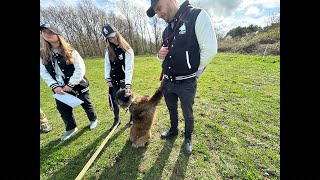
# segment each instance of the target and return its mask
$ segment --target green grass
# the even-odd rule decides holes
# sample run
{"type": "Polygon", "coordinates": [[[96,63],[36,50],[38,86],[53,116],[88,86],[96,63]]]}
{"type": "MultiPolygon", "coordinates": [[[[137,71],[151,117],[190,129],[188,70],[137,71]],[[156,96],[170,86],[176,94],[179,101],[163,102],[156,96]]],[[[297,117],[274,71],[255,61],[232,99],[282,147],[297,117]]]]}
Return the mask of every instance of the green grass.
{"type": "MultiPolygon", "coordinates": [[[[218,53],[198,81],[198,90],[196,95],[194,107],[195,123],[193,138],[193,152],[189,157],[183,153],[183,145],[184,120],[179,106],[179,134],[176,138],[169,140],[160,140],[160,134],[169,128],[169,115],[163,98],[158,106],[156,118],[152,128],[152,136],[149,144],[146,148],[134,149],[128,140],[129,134],[128,122],[129,114],[120,109],[120,116],[122,123],[114,133],[83,177],[83,179],[186,179],[280,179],[280,56],[267,56],[263,58],[259,56],[223,53],[218,53]]],[[[65,180],[75,179],[87,162],[97,149],[108,134],[108,130],[113,122],[113,112],[109,109],[107,96],[108,90],[104,78],[104,58],[85,59],[86,69],[86,75],[90,81],[90,91],[91,99],[95,106],[99,121],[98,127],[91,132],[88,128],[89,121],[81,106],[74,108],[74,115],[78,125],[79,131],[66,142],[60,142],[60,138],[65,131],[63,122],[55,106],[52,92],[41,78],[40,91],[41,107],[46,114],[53,128],[48,134],[40,134],[40,179],[65,180]]],[[[135,94],[144,95],[152,95],[159,85],[160,64],[155,55],[150,56],[136,56],[132,90],[135,94]]]]}

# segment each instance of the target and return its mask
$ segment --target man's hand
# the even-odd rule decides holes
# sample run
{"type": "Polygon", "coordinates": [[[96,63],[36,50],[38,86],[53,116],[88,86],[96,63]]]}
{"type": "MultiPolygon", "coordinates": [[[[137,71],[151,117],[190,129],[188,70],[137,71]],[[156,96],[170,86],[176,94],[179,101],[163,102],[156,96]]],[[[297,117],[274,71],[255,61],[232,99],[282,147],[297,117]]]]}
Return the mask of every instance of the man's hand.
{"type": "Polygon", "coordinates": [[[158,55],[160,59],[164,59],[168,53],[169,52],[168,47],[161,47],[161,49],[159,51],[158,55]]]}

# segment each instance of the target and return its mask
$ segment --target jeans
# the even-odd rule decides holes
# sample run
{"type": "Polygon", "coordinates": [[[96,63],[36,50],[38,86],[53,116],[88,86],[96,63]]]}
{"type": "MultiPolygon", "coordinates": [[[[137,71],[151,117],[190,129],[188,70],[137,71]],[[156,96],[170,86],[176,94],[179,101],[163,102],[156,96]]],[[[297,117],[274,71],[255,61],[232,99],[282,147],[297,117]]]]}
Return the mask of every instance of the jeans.
{"type": "Polygon", "coordinates": [[[170,130],[177,130],[178,128],[178,108],[177,110],[178,104],[178,98],[179,98],[185,122],[185,131],[184,135],[185,139],[190,139],[191,141],[191,136],[194,129],[194,121],[193,108],[194,100],[197,88],[197,79],[195,78],[191,78],[189,79],[178,81],[171,81],[167,79],[165,81],[163,93],[168,110],[169,110],[171,127],[170,130]]]}

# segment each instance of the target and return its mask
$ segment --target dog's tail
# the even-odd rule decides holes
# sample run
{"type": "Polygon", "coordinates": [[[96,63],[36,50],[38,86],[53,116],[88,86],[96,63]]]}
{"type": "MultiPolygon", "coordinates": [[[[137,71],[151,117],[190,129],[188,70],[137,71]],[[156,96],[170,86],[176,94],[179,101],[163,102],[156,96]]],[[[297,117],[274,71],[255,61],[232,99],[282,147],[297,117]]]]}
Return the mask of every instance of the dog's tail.
{"type": "Polygon", "coordinates": [[[154,105],[156,106],[160,101],[163,96],[163,92],[162,94],[164,84],[164,80],[162,80],[160,85],[159,87],[154,94],[150,99],[150,102],[154,105]]]}

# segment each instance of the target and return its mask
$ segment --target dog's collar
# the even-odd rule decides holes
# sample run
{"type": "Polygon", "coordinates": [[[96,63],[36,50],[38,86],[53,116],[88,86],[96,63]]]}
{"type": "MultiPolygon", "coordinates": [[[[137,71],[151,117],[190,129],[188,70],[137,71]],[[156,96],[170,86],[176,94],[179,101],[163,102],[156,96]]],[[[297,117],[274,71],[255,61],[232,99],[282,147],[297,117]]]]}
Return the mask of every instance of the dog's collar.
{"type": "Polygon", "coordinates": [[[135,99],[134,97],[131,102],[125,112],[126,113],[128,111],[135,99]]]}

